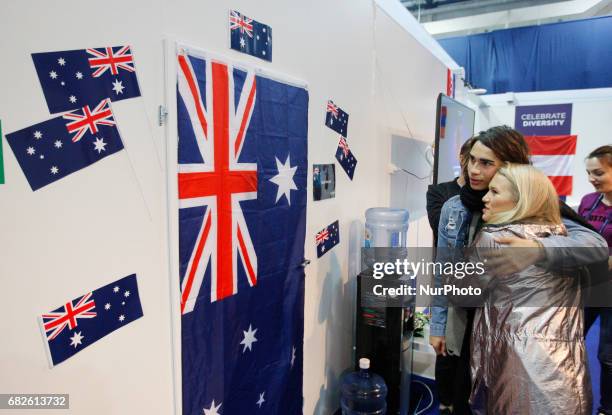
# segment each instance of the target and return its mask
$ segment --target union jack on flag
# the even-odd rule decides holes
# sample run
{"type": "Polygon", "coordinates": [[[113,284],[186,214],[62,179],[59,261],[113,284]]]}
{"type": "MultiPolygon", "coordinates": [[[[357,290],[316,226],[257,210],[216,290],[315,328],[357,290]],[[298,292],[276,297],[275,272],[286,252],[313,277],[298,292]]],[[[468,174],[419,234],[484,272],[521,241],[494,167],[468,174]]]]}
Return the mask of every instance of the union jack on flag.
{"type": "Polygon", "coordinates": [[[230,10],[230,30],[239,30],[242,34],[246,34],[250,37],[253,37],[253,19],[251,19],[246,16],[242,15],[238,12],[234,10],[230,10]]]}
{"type": "Polygon", "coordinates": [[[316,238],[316,244],[319,245],[329,238],[329,232],[327,229],[327,228],[317,233],[315,240],[316,238]]]}
{"type": "Polygon", "coordinates": [[[183,365],[182,370],[183,414],[198,415],[222,409],[224,415],[253,413],[258,407],[264,413],[302,414],[303,287],[304,283],[304,246],[308,172],[307,147],[308,94],[305,88],[287,84],[249,68],[234,66],[201,52],[181,50],[177,57],[178,201],[178,241],[183,365]]]}
{"type": "Polygon", "coordinates": [[[95,302],[91,298],[92,294],[91,292],[79,298],[75,305],[72,301],[67,302],[61,309],[61,311],[47,313],[42,315],[45,331],[49,340],[54,340],[67,326],[71,331],[78,326],[77,319],[84,318],[91,318],[96,317],[96,312],[91,311],[95,309],[95,302]]]}
{"type": "Polygon", "coordinates": [[[331,115],[335,118],[338,118],[338,106],[336,106],[330,99],[327,104],[327,112],[333,114],[331,115]]]}
{"type": "Polygon", "coordinates": [[[341,137],[339,141],[339,147],[342,151],[343,152],[345,157],[348,157],[349,155],[350,150],[347,143],[345,138],[343,137],[341,137]]]}
{"type": "Polygon", "coordinates": [[[115,122],[112,111],[110,107],[110,100],[106,99],[101,102],[95,107],[93,111],[86,105],[79,111],[74,111],[63,115],[63,118],[69,120],[74,120],[66,124],[66,127],[69,133],[74,133],[72,140],[73,142],[77,142],[88,132],[91,134],[98,134],[98,125],[114,126],[115,122]]]}
{"type": "Polygon", "coordinates": [[[92,75],[94,77],[100,77],[105,71],[110,70],[111,75],[117,75],[121,69],[131,72],[135,71],[133,58],[130,45],[120,47],[118,51],[114,52],[112,47],[100,48],[91,48],[87,49],[87,53],[93,56],[88,59],[90,67],[95,70],[92,75]]]}
{"type": "Polygon", "coordinates": [[[189,163],[179,164],[179,201],[181,207],[207,206],[205,217],[198,234],[195,248],[189,261],[181,287],[181,312],[186,313],[193,311],[206,268],[211,265],[211,302],[236,294],[238,289],[237,272],[238,262],[244,267],[250,287],[257,284],[257,259],[250,234],[241,207],[241,202],[257,198],[258,183],[256,163],[247,163],[239,161],[256,99],[256,82],[254,73],[248,73],[240,95],[235,102],[232,68],[227,65],[206,60],[206,90],[202,91],[190,60],[185,54],[178,54],[179,69],[178,90],[191,120],[201,159],[201,163],[189,163]]]}

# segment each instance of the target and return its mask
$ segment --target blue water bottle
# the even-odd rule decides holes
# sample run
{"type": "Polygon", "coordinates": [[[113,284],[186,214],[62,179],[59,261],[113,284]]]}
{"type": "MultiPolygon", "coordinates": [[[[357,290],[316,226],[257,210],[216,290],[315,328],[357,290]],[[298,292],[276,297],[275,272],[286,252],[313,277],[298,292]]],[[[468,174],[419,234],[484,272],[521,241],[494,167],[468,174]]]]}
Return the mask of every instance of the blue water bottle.
{"type": "Polygon", "coordinates": [[[387,407],[386,401],[387,391],[387,387],[382,377],[369,371],[370,363],[369,359],[365,358],[360,358],[359,363],[360,371],[349,373],[343,377],[341,387],[341,406],[343,415],[385,415],[387,407]]]}

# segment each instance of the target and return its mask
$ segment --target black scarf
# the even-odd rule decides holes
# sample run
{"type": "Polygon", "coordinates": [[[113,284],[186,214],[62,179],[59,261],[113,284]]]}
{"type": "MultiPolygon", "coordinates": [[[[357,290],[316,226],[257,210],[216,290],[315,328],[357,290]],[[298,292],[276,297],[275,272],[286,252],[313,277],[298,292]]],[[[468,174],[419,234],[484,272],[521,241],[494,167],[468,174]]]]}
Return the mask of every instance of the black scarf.
{"type": "Polygon", "coordinates": [[[475,190],[471,188],[469,181],[466,181],[466,184],[461,188],[460,195],[460,199],[464,206],[471,212],[479,212],[481,213],[484,207],[484,203],[482,200],[488,191],[488,189],[480,190],[475,190]]]}

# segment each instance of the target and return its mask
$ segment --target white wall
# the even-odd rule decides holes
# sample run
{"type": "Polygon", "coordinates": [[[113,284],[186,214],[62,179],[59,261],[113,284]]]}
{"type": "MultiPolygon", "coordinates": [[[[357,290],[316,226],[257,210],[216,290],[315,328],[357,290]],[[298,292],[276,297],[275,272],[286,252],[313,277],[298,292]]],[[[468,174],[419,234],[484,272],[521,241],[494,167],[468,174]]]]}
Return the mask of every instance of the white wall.
{"type": "MultiPolygon", "coordinates": [[[[339,170],[335,199],[308,204],[306,257],[313,260],[306,273],[306,289],[304,347],[304,413],[328,414],[338,408],[338,378],[352,363],[354,284],[348,277],[349,235],[355,236],[359,229],[354,224],[368,207],[389,205],[389,140],[393,131],[431,142],[435,133],[435,96],[445,88],[446,70],[443,64],[370,0],[252,1],[183,0],[125,1],[111,0],[98,4],[73,0],[57,2],[26,0],[7,4],[0,15],[0,43],[5,62],[0,79],[0,114],[4,134],[50,118],[31,62],[30,53],[132,43],[143,97],[113,105],[129,153],[121,152],[36,192],[31,191],[5,140],[6,185],[0,185],[0,277],[4,287],[0,294],[0,307],[6,317],[0,324],[4,335],[0,347],[0,392],[71,393],[71,413],[106,414],[140,413],[167,414],[181,404],[173,396],[173,340],[178,344],[176,321],[177,282],[169,278],[166,190],[166,176],[158,160],[166,161],[164,128],[156,124],[157,108],[174,85],[165,85],[162,39],[166,34],[193,46],[308,82],[310,97],[309,120],[309,163],[333,163],[339,136],[324,126],[325,104],[330,98],[349,114],[348,142],[359,161],[353,182],[339,170]],[[144,317],[104,339],[55,368],[49,370],[35,317],[68,300],[133,272],[138,274],[144,317]],[[228,50],[227,15],[230,6],[274,28],[274,63],[268,63],[228,50]],[[341,223],[341,244],[318,261],[313,241],[316,232],[338,218],[341,223]]],[[[429,232],[425,222],[411,228],[412,245],[429,232]]]]}
{"type": "Polygon", "coordinates": [[[566,199],[570,206],[578,205],[583,195],[593,192],[593,187],[589,184],[584,165],[584,159],[594,149],[602,145],[612,143],[612,135],[610,129],[610,120],[612,116],[612,88],[602,89],[559,91],[528,93],[503,94],[484,96],[480,98],[481,105],[489,105],[485,107],[481,107],[478,116],[480,122],[479,129],[485,129],[495,125],[506,124],[514,127],[515,106],[522,105],[536,105],[566,103],[572,103],[572,124],[571,133],[577,136],[577,147],[572,169],[573,180],[573,194],[566,199]]]}
{"type": "MultiPolygon", "coordinates": [[[[375,36],[376,45],[375,66],[376,107],[378,119],[378,135],[385,138],[394,135],[418,139],[430,144],[434,144],[435,134],[436,101],[439,93],[446,91],[446,68],[438,63],[427,50],[423,49],[413,37],[404,36],[401,26],[393,23],[388,14],[379,9],[376,15],[375,36]]],[[[408,246],[431,246],[432,240],[431,232],[426,215],[410,223],[408,239],[408,246]]],[[[385,152],[389,152],[389,142],[386,138],[380,145],[385,145],[385,152]]],[[[411,197],[425,198],[425,194],[415,194],[411,197]]],[[[391,191],[405,191],[402,187],[391,191]]],[[[407,173],[394,173],[401,175],[407,173]]]]}
{"type": "Polygon", "coordinates": [[[7,183],[0,186],[0,308],[4,317],[0,323],[0,390],[4,393],[70,393],[71,412],[75,414],[168,413],[172,411],[172,379],[168,282],[165,259],[163,176],[147,117],[160,98],[160,62],[159,35],[153,31],[162,21],[160,2],[137,3],[111,0],[94,8],[93,3],[76,1],[48,2],[32,0],[6,3],[0,16],[0,49],[4,55],[0,89],[0,115],[4,134],[50,118],[29,53],[131,43],[136,54],[138,74],[144,96],[113,106],[133,165],[132,169],[127,153],[123,151],[36,192],[32,192],[7,143],[3,143],[7,183]],[[36,317],[80,295],[134,272],[138,274],[139,289],[145,316],[101,340],[53,369],[49,367],[36,317]]]}

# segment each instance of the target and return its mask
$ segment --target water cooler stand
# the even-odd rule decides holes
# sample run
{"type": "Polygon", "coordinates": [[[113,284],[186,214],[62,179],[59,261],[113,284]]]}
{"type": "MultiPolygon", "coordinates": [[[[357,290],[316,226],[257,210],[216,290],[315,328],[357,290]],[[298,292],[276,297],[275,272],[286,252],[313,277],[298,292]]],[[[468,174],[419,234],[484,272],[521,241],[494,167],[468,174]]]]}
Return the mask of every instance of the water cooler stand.
{"type": "Polygon", "coordinates": [[[410,398],[410,388],[412,369],[412,313],[410,308],[388,307],[390,308],[362,306],[360,299],[362,294],[363,279],[372,277],[366,271],[358,276],[356,326],[356,343],[355,368],[358,368],[358,359],[364,357],[370,359],[372,371],[382,376],[388,387],[387,403],[388,407],[388,414],[394,414],[408,415],[410,398]]]}

